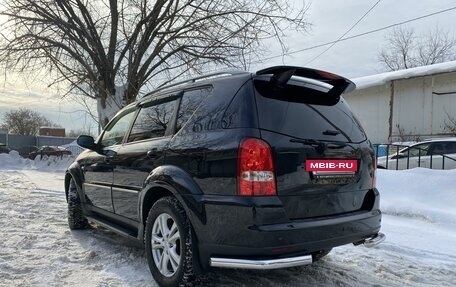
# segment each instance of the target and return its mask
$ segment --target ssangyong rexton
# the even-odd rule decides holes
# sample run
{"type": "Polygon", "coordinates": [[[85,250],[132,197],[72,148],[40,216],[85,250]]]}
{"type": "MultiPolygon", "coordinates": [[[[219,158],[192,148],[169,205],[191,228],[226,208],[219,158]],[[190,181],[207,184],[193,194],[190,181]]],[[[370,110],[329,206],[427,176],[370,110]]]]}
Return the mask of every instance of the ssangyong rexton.
{"type": "Polygon", "coordinates": [[[209,267],[222,267],[256,269],[271,269],[309,264],[325,255],[334,247],[350,243],[376,245],[385,238],[380,232],[381,214],[379,207],[379,193],[376,187],[376,165],[374,152],[362,128],[341,95],[354,89],[355,85],[347,79],[327,72],[299,67],[280,66],[265,69],[254,73],[240,72],[212,74],[159,89],[122,109],[110,122],[96,141],[91,136],[80,136],[77,143],[86,149],[68,169],[64,180],[68,203],[68,221],[71,229],[86,228],[89,220],[144,243],[147,260],[154,279],[161,286],[184,285],[209,267]]]}

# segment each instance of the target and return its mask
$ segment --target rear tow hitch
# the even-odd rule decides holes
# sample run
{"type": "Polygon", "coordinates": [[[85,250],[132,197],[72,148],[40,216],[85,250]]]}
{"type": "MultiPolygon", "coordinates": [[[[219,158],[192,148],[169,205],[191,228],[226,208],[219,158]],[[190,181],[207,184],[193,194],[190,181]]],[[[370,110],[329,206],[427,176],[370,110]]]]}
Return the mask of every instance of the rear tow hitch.
{"type": "Polygon", "coordinates": [[[352,243],[356,246],[362,244],[368,248],[373,247],[379,244],[384,241],[386,237],[385,234],[379,232],[379,233],[371,237],[361,241],[356,242],[352,243]]]}

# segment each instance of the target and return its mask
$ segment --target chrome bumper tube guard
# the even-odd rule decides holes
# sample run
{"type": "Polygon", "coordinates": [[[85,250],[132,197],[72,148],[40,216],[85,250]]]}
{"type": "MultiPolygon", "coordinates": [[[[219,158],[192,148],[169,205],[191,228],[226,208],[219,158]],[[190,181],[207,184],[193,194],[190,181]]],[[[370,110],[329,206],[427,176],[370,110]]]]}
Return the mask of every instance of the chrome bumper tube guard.
{"type": "Polygon", "coordinates": [[[307,265],[312,263],[312,255],[306,255],[304,256],[278,259],[266,260],[248,260],[244,259],[222,258],[210,258],[210,263],[211,267],[232,268],[247,269],[266,270],[284,268],[307,265]]]}
{"type": "Polygon", "coordinates": [[[386,237],[385,234],[379,232],[378,234],[372,237],[365,240],[363,244],[367,247],[373,247],[379,244],[384,241],[386,237]]]}

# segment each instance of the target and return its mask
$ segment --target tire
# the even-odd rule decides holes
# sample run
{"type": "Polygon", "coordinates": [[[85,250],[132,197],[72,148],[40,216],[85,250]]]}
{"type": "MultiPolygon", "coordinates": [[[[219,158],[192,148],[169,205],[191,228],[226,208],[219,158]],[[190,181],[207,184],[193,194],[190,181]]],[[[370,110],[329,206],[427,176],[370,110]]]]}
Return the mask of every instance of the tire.
{"type": "Polygon", "coordinates": [[[68,220],[69,228],[72,230],[80,229],[84,229],[88,227],[88,222],[87,218],[83,214],[80,199],[78,194],[76,185],[73,178],[71,178],[68,191],[68,220]]]}
{"type": "Polygon", "coordinates": [[[145,250],[149,268],[153,277],[159,286],[164,286],[168,287],[175,286],[187,286],[194,278],[193,266],[192,231],[190,223],[184,210],[178,201],[173,197],[165,197],[160,199],[153,205],[148,214],[145,232],[145,250]]]}

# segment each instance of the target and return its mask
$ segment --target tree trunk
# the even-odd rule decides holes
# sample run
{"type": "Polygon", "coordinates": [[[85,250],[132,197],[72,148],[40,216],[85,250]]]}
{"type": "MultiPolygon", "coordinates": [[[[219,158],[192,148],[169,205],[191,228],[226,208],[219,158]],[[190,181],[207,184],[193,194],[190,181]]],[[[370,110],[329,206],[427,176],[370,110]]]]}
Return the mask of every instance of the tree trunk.
{"type": "Polygon", "coordinates": [[[99,130],[103,129],[115,114],[122,108],[128,104],[125,100],[125,86],[116,86],[114,90],[115,90],[114,94],[108,95],[106,91],[100,91],[100,97],[97,98],[97,107],[99,122],[99,130]]]}

